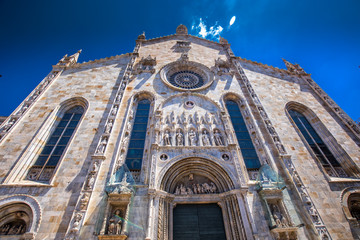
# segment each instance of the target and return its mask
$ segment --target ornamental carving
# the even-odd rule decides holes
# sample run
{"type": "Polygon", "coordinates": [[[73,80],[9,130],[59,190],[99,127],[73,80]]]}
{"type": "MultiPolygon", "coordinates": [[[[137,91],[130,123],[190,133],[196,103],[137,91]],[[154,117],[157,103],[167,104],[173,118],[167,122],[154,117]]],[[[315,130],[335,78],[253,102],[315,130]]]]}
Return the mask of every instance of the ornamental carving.
{"type": "Polygon", "coordinates": [[[175,196],[176,195],[184,195],[203,194],[213,194],[218,192],[218,189],[214,183],[212,182],[207,178],[203,176],[194,175],[192,173],[187,176],[183,177],[183,179],[182,180],[178,182],[174,191],[175,196]]]}
{"type": "Polygon", "coordinates": [[[156,58],[152,58],[151,55],[149,55],[145,58],[143,57],[139,62],[136,67],[136,69],[135,73],[138,74],[145,72],[151,73],[155,73],[155,67],[157,63],[156,58]]]}
{"type": "Polygon", "coordinates": [[[194,62],[188,60],[188,56],[187,53],[182,53],[181,58],[177,61],[164,66],[161,70],[160,75],[163,82],[169,87],[176,90],[181,91],[195,91],[204,89],[208,87],[212,84],[214,78],[212,73],[209,68],[208,68],[202,64],[194,62]]]}

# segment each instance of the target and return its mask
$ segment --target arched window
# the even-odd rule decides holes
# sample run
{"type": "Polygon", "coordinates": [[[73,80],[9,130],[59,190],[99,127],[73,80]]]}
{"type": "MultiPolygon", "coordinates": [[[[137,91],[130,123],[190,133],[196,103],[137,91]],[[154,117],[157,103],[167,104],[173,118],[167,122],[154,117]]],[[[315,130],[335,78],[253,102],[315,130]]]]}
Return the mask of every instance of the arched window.
{"type": "Polygon", "coordinates": [[[315,155],[330,176],[341,177],[348,177],[344,171],[339,163],[312,126],[305,116],[299,112],[291,109],[288,112],[294,122],[304,138],[313,151],[315,155]]]}
{"type": "Polygon", "coordinates": [[[125,163],[130,171],[140,171],[141,169],[144,149],[146,136],[146,131],[148,122],[150,106],[150,101],[146,99],[139,101],[137,108],[130,140],[127,154],[125,163]]]}
{"type": "Polygon", "coordinates": [[[348,203],[349,210],[352,217],[359,221],[360,221],[360,194],[358,193],[354,193],[349,196],[348,203]]]}
{"type": "Polygon", "coordinates": [[[60,119],[55,129],[52,133],[34,164],[30,169],[27,176],[27,180],[44,181],[49,181],[51,178],[64,152],[67,147],[72,136],[84,112],[84,108],[81,106],[76,106],[66,111],[60,119]]]}
{"type": "Polygon", "coordinates": [[[250,136],[243,118],[237,103],[231,100],[227,100],[225,103],[231,119],[236,135],[246,166],[248,170],[258,170],[261,166],[260,162],[257,155],[256,151],[250,136]]]}

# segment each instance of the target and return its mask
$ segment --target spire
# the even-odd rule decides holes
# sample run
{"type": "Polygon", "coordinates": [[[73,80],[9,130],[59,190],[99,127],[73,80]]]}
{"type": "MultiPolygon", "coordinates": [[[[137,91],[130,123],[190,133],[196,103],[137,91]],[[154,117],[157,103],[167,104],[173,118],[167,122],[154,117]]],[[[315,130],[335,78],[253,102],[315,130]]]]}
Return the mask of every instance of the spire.
{"type": "Polygon", "coordinates": [[[76,63],[77,63],[79,56],[82,51],[81,49],[79,50],[74,54],[70,56],[67,55],[67,54],[61,59],[59,61],[56,65],[58,67],[66,67],[74,65],[76,63]]]}
{"type": "Polygon", "coordinates": [[[73,63],[77,63],[79,56],[82,51],[82,49],[79,50],[74,54],[69,57],[72,61],[73,63]]]}
{"type": "Polygon", "coordinates": [[[283,58],[282,59],[286,66],[288,71],[293,73],[300,74],[307,74],[302,67],[301,68],[299,64],[293,64],[283,58]]]}

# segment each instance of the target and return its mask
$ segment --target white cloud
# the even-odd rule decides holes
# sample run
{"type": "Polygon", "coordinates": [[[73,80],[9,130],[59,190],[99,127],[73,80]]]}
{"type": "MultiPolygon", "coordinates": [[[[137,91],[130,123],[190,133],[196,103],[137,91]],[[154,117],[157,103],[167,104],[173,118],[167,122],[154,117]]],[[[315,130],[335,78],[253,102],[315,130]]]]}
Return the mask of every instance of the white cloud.
{"type": "Polygon", "coordinates": [[[203,21],[201,17],[199,20],[199,24],[197,25],[192,25],[191,29],[194,30],[194,28],[197,32],[197,35],[202,37],[203,38],[214,39],[218,37],[223,30],[223,26],[222,28],[216,21],[215,25],[209,27],[209,30],[206,29],[208,29],[204,21],[203,21]]]}
{"type": "Polygon", "coordinates": [[[230,21],[229,26],[233,25],[236,19],[236,16],[233,16],[230,21]]]}

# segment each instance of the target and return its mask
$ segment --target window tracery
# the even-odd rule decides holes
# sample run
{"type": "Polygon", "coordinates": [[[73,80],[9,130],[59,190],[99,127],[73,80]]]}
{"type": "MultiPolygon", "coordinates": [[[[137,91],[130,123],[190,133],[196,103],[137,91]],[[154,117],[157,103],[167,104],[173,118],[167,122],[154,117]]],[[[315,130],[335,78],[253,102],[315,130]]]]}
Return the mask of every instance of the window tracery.
{"type": "Polygon", "coordinates": [[[146,133],[149,115],[150,107],[150,102],[147,98],[138,102],[137,109],[135,114],[134,123],[132,127],[132,130],[130,138],[129,145],[125,162],[130,171],[140,171],[141,169],[145,143],[146,137],[146,133]]]}
{"type": "Polygon", "coordinates": [[[239,108],[238,104],[232,100],[226,100],[225,103],[231,119],[240,148],[242,154],[244,159],[245,164],[248,170],[258,170],[261,165],[254,146],[242,115],[239,108]]]}
{"type": "Polygon", "coordinates": [[[28,173],[26,179],[34,181],[49,181],[54,173],[55,169],[58,164],[74,133],[84,112],[84,108],[81,106],[75,106],[65,112],[56,127],[47,141],[36,161],[30,169],[28,173]]]}
{"type": "Polygon", "coordinates": [[[333,177],[348,177],[348,175],[341,166],[340,164],[328,147],[321,138],[305,116],[296,110],[291,109],[287,111],[291,117],[291,118],[299,130],[301,134],[305,140],[312,150],[314,154],[328,174],[333,177]]]}

